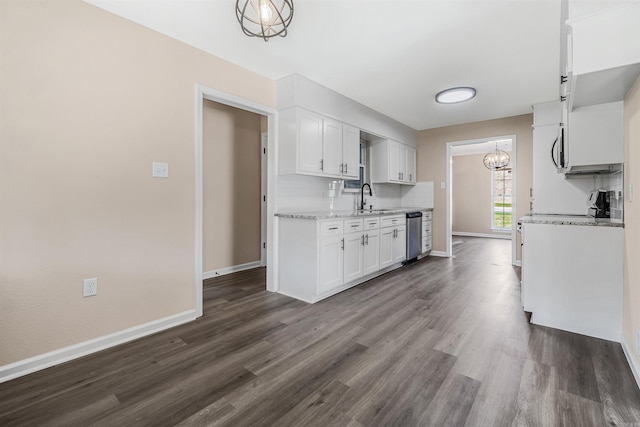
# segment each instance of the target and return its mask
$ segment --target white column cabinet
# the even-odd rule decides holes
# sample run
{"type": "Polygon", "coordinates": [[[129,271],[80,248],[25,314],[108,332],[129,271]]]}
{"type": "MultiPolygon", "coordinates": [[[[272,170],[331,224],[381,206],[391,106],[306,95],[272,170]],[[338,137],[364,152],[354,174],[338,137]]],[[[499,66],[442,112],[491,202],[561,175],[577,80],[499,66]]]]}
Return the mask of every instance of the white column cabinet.
{"type": "Polygon", "coordinates": [[[395,237],[393,241],[393,263],[402,262],[406,260],[406,225],[401,225],[396,228],[396,233],[395,237]]]}
{"type": "Polygon", "coordinates": [[[363,263],[363,275],[374,273],[380,269],[379,256],[380,237],[379,230],[373,230],[365,231],[364,236],[363,263]]]}
{"type": "Polygon", "coordinates": [[[364,237],[362,232],[347,234],[344,237],[344,284],[362,277],[363,276],[363,255],[364,237]]]}
{"type": "Polygon", "coordinates": [[[353,179],[357,179],[359,175],[360,130],[354,127],[309,111],[299,108],[291,108],[280,112],[279,117],[280,134],[279,143],[279,169],[281,174],[299,174],[353,179]]]}

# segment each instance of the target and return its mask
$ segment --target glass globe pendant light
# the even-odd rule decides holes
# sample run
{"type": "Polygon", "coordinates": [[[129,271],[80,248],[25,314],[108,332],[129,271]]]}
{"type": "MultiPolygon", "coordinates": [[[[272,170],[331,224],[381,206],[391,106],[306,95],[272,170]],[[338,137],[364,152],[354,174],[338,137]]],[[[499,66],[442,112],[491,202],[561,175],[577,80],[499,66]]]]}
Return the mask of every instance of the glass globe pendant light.
{"type": "Polygon", "coordinates": [[[277,36],[285,37],[287,34],[287,29],[293,17],[293,0],[236,0],[236,15],[243,31],[247,36],[254,37],[260,37],[267,41],[272,37],[277,36]]]}
{"type": "Polygon", "coordinates": [[[499,150],[496,141],[495,145],[495,149],[485,154],[483,158],[483,162],[485,167],[491,170],[497,170],[502,169],[508,166],[510,162],[510,155],[505,151],[499,150]]]}

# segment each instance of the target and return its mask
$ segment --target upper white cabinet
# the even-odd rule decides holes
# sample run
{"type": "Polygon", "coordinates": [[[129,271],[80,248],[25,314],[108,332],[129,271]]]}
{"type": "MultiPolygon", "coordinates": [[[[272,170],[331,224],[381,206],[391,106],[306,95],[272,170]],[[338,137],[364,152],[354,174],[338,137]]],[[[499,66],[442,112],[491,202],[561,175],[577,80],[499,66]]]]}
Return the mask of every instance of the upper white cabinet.
{"type": "Polygon", "coordinates": [[[623,101],[578,108],[569,113],[566,149],[567,168],[565,173],[569,173],[583,169],[589,170],[595,166],[604,165],[622,164],[624,160],[623,123],[623,101]]]}
{"type": "Polygon", "coordinates": [[[370,171],[372,183],[385,183],[416,184],[416,148],[409,146],[396,141],[381,139],[372,141],[371,148],[371,169],[370,171]]]}
{"type": "Polygon", "coordinates": [[[280,174],[292,174],[290,173],[353,179],[357,179],[359,174],[359,129],[301,108],[292,108],[280,112],[279,116],[280,134],[279,146],[280,160],[280,174]]]}
{"type": "Polygon", "coordinates": [[[566,52],[562,62],[565,66],[567,82],[563,88],[563,95],[568,96],[568,110],[585,106],[612,102],[622,100],[640,74],[640,49],[637,44],[640,39],[640,2],[612,2],[593,2],[597,7],[581,10],[579,6],[590,2],[570,2],[566,32],[566,52]]]}

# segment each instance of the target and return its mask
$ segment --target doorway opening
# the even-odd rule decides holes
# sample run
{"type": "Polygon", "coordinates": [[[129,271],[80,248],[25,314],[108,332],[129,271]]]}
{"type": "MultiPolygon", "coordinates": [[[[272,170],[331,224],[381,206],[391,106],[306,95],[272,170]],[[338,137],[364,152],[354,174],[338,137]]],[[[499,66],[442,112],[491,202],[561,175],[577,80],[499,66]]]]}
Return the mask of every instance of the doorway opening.
{"type": "Polygon", "coordinates": [[[494,238],[511,240],[511,262],[515,265],[517,260],[516,181],[516,135],[509,135],[478,139],[452,142],[447,144],[446,197],[446,256],[453,256],[454,236],[494,238]],[[509,152],[511,160],[507,167],[495,171],[487,169],[483,162],[484,154],[494,149],[496,143],[501,150],[509,152]]]}
{"type": "Polygon", "coordinates": [[[198,316],[203,316],[203,279],[220,276],[262,266],[269,267],[266,274],[266,289],[275,290],[275,276],[273,245],[273,218],[275,194],[274,154],[277,113],[275,109],[232,95],[196,84],[196,176],[195,279],[195,299],[198,316]]]}

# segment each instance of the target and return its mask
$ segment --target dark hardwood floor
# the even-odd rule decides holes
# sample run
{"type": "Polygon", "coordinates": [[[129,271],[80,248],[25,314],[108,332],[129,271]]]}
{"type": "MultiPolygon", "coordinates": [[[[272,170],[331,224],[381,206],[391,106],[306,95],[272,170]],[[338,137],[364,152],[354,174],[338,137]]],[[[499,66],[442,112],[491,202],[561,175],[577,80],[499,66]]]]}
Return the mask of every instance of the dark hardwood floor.
{"type": "Polygon", "coordinates": [[[204,317],[192,323],[36,373],[0,385],[0,426],[126,426],[135,425],[163,426],[254,425],[299,426],[571,426],[640,425],[640,394],[619,344],[528,324],[521,307],[517,270],[510,265],[510,241],[469,238],[455,238],[455,259],[431,257],[370,281],[312,306],[265,290],[264,268],[205,281],[204,317]]]}

